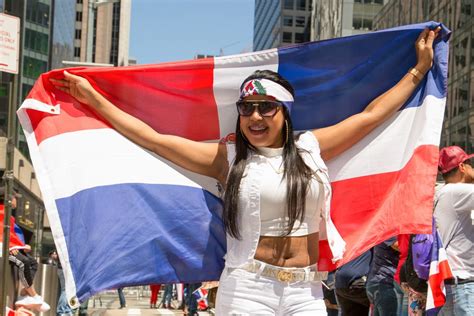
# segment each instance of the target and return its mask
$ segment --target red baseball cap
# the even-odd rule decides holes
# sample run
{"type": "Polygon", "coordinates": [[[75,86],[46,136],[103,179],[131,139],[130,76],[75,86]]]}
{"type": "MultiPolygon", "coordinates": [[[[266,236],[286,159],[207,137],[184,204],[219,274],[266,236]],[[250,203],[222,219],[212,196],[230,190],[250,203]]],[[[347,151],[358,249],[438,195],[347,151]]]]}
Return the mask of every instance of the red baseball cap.
{"type": "Polygon", "coordinates": [[[444,174],[452,170],[457,167],[462,163],[470,158],[474,157],[474,154],[468,155],[464,150],[457,146],[448,146],[450,147],[445,147],[440,150],[439,158],[438,169],[442,174],[444,174]]]}

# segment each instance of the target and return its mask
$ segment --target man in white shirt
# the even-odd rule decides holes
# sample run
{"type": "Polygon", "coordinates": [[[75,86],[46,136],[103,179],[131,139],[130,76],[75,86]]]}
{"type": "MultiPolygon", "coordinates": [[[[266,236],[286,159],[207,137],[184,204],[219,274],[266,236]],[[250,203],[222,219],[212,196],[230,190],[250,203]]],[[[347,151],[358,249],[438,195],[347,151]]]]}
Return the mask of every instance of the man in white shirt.
{"type": "Polygon", "coordinates": [[[456,279],[446,282],[446,305],[440,310],[440,315],[474,315],[474,227],[472,222],[471,215],[474,211],[474,154],[468,155],[458,146],[444,147],[440,152],[439,163],[438,167],[446,184],[436,191],[436,204],[434,214],[439,232],[448,257],[448,261],[456,279]]]}

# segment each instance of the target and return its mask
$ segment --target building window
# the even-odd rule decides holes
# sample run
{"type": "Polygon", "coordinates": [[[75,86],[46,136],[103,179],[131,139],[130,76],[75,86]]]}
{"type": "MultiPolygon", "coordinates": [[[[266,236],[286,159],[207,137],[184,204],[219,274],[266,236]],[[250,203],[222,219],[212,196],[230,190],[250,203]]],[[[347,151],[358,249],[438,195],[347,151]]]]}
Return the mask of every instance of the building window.
{"type": "Polygon", "coordinates": [[[356,30],[362,29],[362,19],[360,18],[353,18],[353,29],[356,30]]]}
{"type": "Polygon", "coordinates": [[[82,4],[83,2],[83,0],[77,0],[76,4],[77,3],[78,4],[82,4]]]}
{"type": "Polygon", "coordinates": [[[372,20],[369,19],[355,18],[353,20],[353,29],[356,30],[372,30],[372,20]]]}
{"type": "Polygon", "coordinates": [[[372,30],[372,20],[368,19],[364,19],[363,22],[365,31],[366,30],[372,30]]]}
{"type": "Polygon", "coordinates": [[[297,10],[305,11],[306,9],[306,0],[297,0],[297,10]]]}
{"type": "Polygon", "coordinates": [[[81,35],[82,33],[80,29],[76,29],[75,32],[75,39],[81,40],[79,39],[81,39],[81,35]]]}
{"type": "Polygon", "coordinates": [[[50,10],[50,6],[37,0],[29,0],[28,2],[27,0],[26,11],[26,20],[33,23],[48,27],[49,25],[50,10]]]}
{"type": "Polygon", "coordinates": [[[120,25],[120,12],[121,10],[120,3],[114,3],[113,5],[112,28],[112,39],[110,55],[109,59],[109,63],[114,64],[112,65],[118,66],[119,45],[120,25]]]}
{"type": "Polygon", "coordinates": [[[293,17],[291,16],[284,16],[283,21],[283,25],[286,26],[292,27],[293,25],[293,17]]]}
{"type": "Polygon", "coordinates": [[[74,50],[74,57],[80,57],[81,51],[80,47],[75,47],[74,50]]]}
{"type": "Polygon", "coordinates": [[[81,22],[82,22],[82,12],[78,12],[80,11],[76,12],[76,21],[81,22]]]}
{"type": "Polygon", "coordinates": [[[23,69],[23,75],[28,78],[35,79],[36,79],[43,73],[47,71],[47,62],[33,58],[25,56],[24,58],[23,69]]]}
{"type": "Polygon", "coordinates": [[[301,43],[305,42],[305,37],[304,33],[295,33],[295,43],[301,43]]]}
{"type": "Polygon", "coordinates": [[[298,27],[305,27],[305,17],[303,16],[299,16],[295,18],[295,26],[298,27]]]}
{"type": "Polygon", "coordinates": [[[290,32],[283,32],[283,43],[292,43],[292,33],[290,32]]]}
{"type": "Polygon", "coordinates": [[[26,29],[25,34],[25,47],[26,49],[37,52],[48,55],[49,39],[48,35],[40,32],[34,31],[30,29],[26,29]]]}
{"type": "Polygon", "coordinates": [[[294,8],[294,0],[285,0],[284,3],[284,9],[293,10],[294,8]]]}

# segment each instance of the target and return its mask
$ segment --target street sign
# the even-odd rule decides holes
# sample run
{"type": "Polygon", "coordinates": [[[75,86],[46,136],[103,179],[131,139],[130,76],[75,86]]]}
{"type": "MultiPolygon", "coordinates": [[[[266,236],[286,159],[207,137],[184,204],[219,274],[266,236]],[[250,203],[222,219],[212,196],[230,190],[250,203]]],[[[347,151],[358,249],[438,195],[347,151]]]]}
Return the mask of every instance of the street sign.
{"type": "Polygon", "coordinates": [[[9,72],[9,73],[18,74],[19,63],[20,35],[20,18],[6,14],[0,13],[0,71],[9,72]]]}

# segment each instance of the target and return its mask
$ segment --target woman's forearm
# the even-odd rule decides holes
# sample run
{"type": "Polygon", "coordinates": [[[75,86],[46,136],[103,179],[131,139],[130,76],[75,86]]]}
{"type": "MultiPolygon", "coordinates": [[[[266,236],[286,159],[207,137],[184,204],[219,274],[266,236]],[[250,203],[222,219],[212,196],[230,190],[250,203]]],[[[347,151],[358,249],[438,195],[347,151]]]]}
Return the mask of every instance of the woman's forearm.
{"type": "Polygon", "coordinates": [[[134,142],[141,146],[146,148],[146,149],[154,151],[157,142],[159,142],[160,134],[158,133],[147,124],[122,110],[117,107],[109,101],[102,95],[98,92],[94,91],[89,99],[89,104],[95,111],[115,128],[119,132],[134,142]]]}

